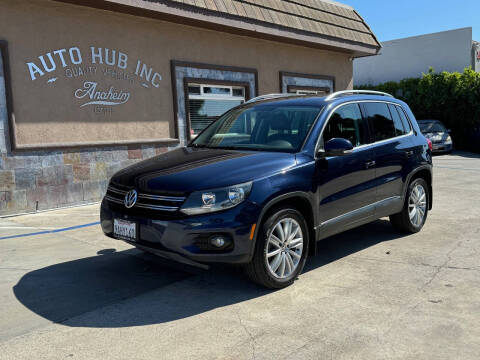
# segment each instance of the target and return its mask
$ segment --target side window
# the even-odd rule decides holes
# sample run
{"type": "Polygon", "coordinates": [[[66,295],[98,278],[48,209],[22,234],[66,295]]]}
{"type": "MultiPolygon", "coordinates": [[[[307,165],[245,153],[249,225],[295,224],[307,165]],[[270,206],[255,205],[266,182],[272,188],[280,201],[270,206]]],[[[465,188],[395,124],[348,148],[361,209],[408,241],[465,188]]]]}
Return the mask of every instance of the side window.
{"type": "Polygon", "coordinates": [[[406,133],[410,132],[412,129],[410,124],[405,113],[405,112],[401,106],[396,106],[397,109],[402,121],[404,127],[406,131],[406,133]]]}
{"type": "Polygon", "coordinates": [[[395,129],[394,122],[391,116],[390,112],[386,103],[365,103],[364,106],[368,120],[373,128],[374,138],[375,141],[379,141],[384,140],[395,137],[395,129]]]}
{"type": "Polygon", "coordinates": [[[367,129],[365,120],[362,117],[358,104],[349,104],[341,107],[332,114],[323,132],[323,144],[333,138],[344,138],[350,141],[354,147],[369,143],[368,142],[367,129]]]}
{"type": "Polygon", "coordinates": [[[395,135],[398,136],[405,135],[408,131],[405,130],[403,123],[397,110],[397,106],[390,104],[388,104],[392,116],[395,128],[395,135]]]}

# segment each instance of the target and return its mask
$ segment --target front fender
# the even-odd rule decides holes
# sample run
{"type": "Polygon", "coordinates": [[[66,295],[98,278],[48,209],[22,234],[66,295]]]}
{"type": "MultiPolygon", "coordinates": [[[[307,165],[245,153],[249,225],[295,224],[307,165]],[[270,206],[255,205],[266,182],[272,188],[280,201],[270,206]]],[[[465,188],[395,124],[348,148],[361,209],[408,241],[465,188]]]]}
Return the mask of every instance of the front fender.
{"type": "MultiPolygon", "coordinates": [[[[312,182],[314,167],[314,162],[301,165],[255,182],[249,199],[259,205],[262,209],[258,217],[254,234],[252,250],[251,256],[253,256],[256,242],[261,226],[268,211],[279,203],[289,199],[300,199],[308,203],[311,209],[314,224],[318,223],[318,212],[315,206],[313,187],[312,182]]],[[[315,233],[313,238],[317,239],[315,233]]]]}

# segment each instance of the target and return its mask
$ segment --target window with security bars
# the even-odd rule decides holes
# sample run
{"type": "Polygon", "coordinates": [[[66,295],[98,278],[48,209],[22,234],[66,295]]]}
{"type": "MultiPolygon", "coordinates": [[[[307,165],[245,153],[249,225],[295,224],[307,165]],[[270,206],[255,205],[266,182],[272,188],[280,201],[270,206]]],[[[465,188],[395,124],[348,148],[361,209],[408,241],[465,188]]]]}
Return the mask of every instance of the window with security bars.
{"type": "Polygon", "coordinates": [[[192,83],[188,85],[188,114],[190,122],[190,134],[192,138],[199,134],[205,128],[227,111],[234,107],[239,105],[245,102],[245,87],[239,86],[232,86],[212,85],[192,83]]]}

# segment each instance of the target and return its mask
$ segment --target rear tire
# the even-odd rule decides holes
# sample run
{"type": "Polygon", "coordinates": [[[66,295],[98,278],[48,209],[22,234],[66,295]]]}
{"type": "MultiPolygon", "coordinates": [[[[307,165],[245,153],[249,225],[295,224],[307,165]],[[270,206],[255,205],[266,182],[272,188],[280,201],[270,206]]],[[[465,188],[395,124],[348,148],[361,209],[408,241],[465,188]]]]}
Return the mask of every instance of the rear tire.
{"type": "Polygon", "coordinates": [[[274,210],[267,218],[258,234],[255,246],[255,251],[251,262],[245,266],[245,272],[250,279],[258,284],[271,289],[278,289],[286,287],[292,284],[303,269],[308,254],[309,236],[307,224],[303,216],[298,210],[288,207],[282,207],[274,210]]]}
{"type": "Polygon", "coordinates": [[[390,220],[393,226],[398,230],[405,233],[416,233],[421,230],[426,221],[429,209],[429,201],[430,197],[428,183],[422,178],[416,178],[409,185],[406,196],[404,206],[401,212],[390,216],[390,220]]]}

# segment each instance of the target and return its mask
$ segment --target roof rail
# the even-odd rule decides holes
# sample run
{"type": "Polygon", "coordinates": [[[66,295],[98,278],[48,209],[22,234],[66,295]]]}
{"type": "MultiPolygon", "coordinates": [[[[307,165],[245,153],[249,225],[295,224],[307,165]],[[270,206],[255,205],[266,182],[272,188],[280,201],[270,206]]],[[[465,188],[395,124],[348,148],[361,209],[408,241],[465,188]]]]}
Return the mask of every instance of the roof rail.
{"type": "Polygon", "coordinates": [[[298,94],[284,93],[270,93],[272,94],[267,94],[258,96],[248,100],[244,103],[246,104],[262,100],[274,99],[279,98],[297,96],[303,96],[298,94]]]}
{"type": "Polygon", "coordinates": [[[345,91],[341,91],[335,92],[329,95],[324,99],[326,100],[330,100],[338,97],[344,95],[352,94],[365,95],[374,95],[379,96],[394,97],[393,95],[383,92],[368,90],[343,90],[345,91]]]}

